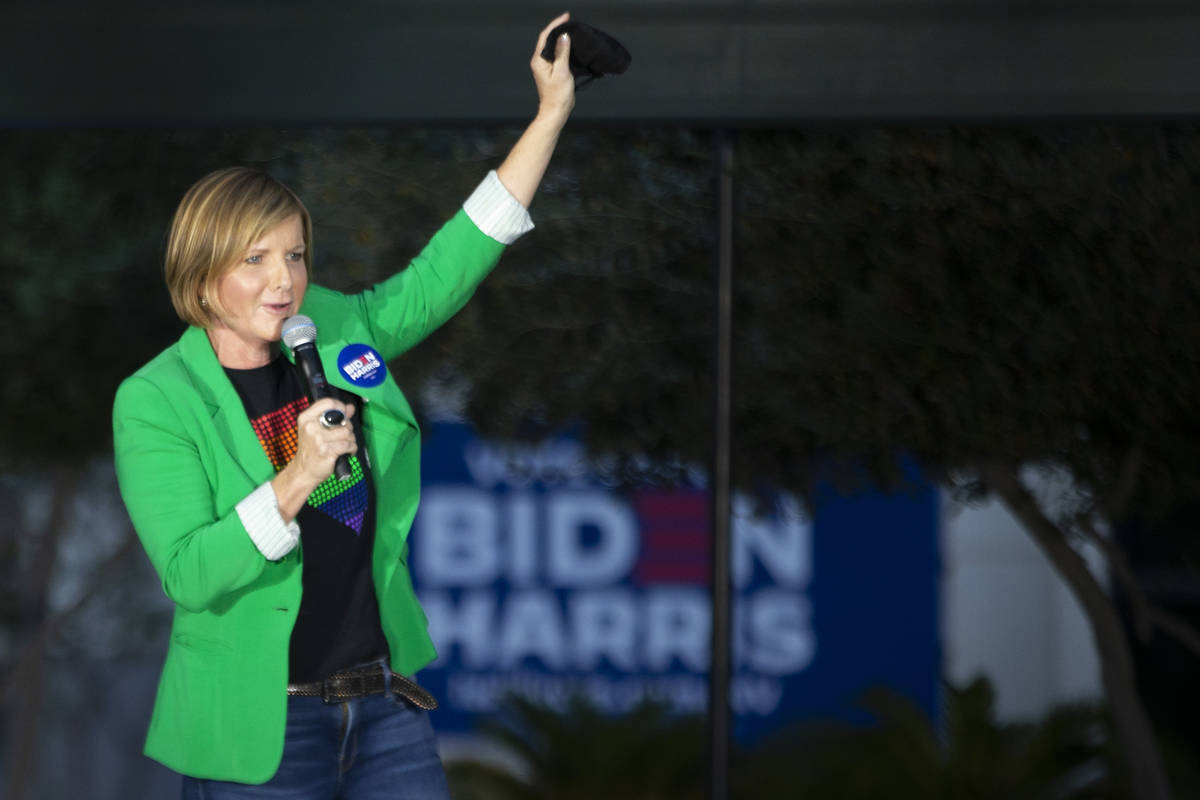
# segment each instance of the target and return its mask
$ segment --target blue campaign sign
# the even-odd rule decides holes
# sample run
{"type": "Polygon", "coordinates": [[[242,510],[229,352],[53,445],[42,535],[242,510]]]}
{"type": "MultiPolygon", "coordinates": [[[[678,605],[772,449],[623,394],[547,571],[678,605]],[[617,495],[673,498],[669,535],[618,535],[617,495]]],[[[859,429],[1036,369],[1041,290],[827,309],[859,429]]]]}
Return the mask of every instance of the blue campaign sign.
{"type": "MultiPolygon", "coordinates": [[[[443,703],[435,718],[440,731],[468,731],[512,690],[559,708],[577,691],[601,709],[620,714],[647,697],[664,701],[681,713],[705,712],[710,625],[708,501],[703,488],[618,492],[588,466],[580,443],[566,436],[535,447],[504,447],[479,438],[464,424],[435,424],[425,433],[422,500],[412,533],[409,566],[440,656],[419,678],[443,703]]],[[[852,718],[863,690],[882,684],[907,695],[932,714],[935,707],[940,663],[937,608],[939,566],[937,500],[934,488],[924,485],[912,493],[821,498],[812,521],[787,497],[772,516],[758,517],[748,502],[735,501],[733,526],[734,664],[731,697],[740,739],[749,740],[786,722],[813,715],[852,718]]]]}

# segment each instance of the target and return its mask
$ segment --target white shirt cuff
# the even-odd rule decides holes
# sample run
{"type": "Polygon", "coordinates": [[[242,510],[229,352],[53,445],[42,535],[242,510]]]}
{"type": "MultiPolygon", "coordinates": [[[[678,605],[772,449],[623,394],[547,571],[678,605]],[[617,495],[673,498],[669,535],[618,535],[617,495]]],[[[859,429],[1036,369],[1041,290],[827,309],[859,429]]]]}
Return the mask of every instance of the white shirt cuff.
{"type": "Polygon", "coordinates": [[[236,505],[236,511],[252,541],[265,558],[272,561],[280,559],[294,548],[298,542],[300,534],[299,525],[294,521],[286,524],[280,515],[276,497],[269,481],[261,485],[236,505]]]}
{"type": "Polygon", "coordinates": [[[534,225],[528,211],[507,189],[499,179],[496,172],[492,169],[463,205],[464,210],[472,221],[483,233],[505,245],[512,244],[522,235],[533,229],[534,225]]]}

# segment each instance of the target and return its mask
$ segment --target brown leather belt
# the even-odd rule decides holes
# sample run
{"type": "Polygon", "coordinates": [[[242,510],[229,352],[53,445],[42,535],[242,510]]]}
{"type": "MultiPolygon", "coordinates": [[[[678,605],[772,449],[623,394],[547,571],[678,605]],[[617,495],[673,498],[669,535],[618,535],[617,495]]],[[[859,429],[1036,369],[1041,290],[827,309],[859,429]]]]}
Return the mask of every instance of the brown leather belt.
{"type": "MultiPolygon", "coordinates": [[[[375,664],[368,666],[336,673],[323,680],[303,683],[288,683],[287,695],[320,697],[327,703],[334,703],[384,692],[387,684],[382,665],[375,664]]],[[[415,706],[428,711],[438,708],[438,703],[432,694],[407,677],[390,672],[390,688],[393,694],[403,697],[415,706]]]]}

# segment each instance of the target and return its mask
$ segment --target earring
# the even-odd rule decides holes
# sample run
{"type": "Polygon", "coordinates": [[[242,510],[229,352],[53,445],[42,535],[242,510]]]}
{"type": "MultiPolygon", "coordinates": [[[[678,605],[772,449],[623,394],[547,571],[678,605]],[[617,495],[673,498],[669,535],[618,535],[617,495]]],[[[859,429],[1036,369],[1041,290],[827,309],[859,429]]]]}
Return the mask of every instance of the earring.
{"type": "Polygon", "coordinates": [[[202,297],[201,299],[200,297],[200,304],[205,307],[209,306],[208,300],[206,297],[202,297]]]}

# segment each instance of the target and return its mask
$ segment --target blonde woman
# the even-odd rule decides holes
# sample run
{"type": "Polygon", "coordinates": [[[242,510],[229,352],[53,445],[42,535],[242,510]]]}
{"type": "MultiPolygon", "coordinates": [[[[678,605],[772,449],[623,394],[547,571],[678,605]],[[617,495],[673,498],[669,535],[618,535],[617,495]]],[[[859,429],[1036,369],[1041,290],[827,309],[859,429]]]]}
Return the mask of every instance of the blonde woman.
{"type": "Polygon", "coordinates": [[[421,340],[462,306],[511,242],[533,226],[526,211],[575,102],[567,36],[557,41],[553,62],[540,57],[551,29],[568,19],[564,14],[541,31],[531,64],[539,99],[539,112],[507,156],[406,269],[359,295],[347,296],[312,283],[312,222],[302,202],[288,188],[261,172],[233,166],[202,178],[182,199],[169,234],[165,271],[172,302],[188,328],[179,340],[121,384],[114,406],[115,451],[120,490],[140,538],[176,610],[145,752],[184,776],[184,798],[445,798],[446,786],[426,711],[437,703],[412,678],[435,654],[407,571],[407,535],[417,507],[420,434],[409,406],[385,363],[421,340]],[[310,317],[321,334],[316,345],[332,395],[311,403],[291,351],[280,343],[283,321],[298,312],[310,317]],[[349,479],[331,475],[340,456],[349,461],[349,479]]]}

